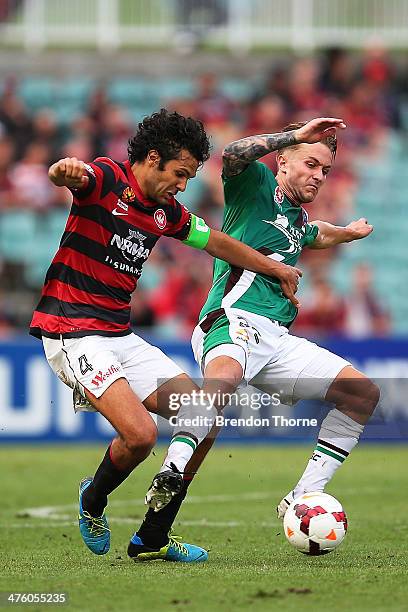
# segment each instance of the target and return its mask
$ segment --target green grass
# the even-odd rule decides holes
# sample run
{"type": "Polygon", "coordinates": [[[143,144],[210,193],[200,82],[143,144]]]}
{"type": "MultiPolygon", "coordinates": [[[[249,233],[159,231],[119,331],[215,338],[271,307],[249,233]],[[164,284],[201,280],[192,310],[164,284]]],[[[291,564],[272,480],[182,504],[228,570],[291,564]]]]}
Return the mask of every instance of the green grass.
{"type": "MultiPolygon", "coordinates": [[[[243,610],[386,610],[407,610],[408,536],[406,478],[407,450],[403,447],[359,446],[337,473],[328,491],[341,500],[348,514],[350,526],[346,540],[338,550],[324,557],[306,557],[294,551],[285,540],[274,510],[276,503],[298,478],[310,451],[309,447],[219,447],[208,458],[205,468],[190,489],[191,502],[184,505],[176,529],[186,540],[210,548],[210,560],[205,564],[193,566],[157,561],[138,565],[125,557],[129,538],[144,514],[142,498],[153,474],[159,468],[161,451],[149,458],[111,498],[109,515],[112,520],[112,545],[110,553],[103,557],[94,556],[83,546],[75,522],[76,484],[82,476],[93,472],[103,453],[103,448],[62,447],[0,448],[0,468],[2,487],[2,501],[0,513],[0,568],[0,591],[31,592],[68,592],[69,603],[61,609],[78,610],[220,611],[243,610]],[[69,508],[54,508],[54,518],[48,520],[30,515],[26,508],[70,505],[69,508]]],[[[51,608],[32,604],[23,608],[34,610],[51,608]]]]}

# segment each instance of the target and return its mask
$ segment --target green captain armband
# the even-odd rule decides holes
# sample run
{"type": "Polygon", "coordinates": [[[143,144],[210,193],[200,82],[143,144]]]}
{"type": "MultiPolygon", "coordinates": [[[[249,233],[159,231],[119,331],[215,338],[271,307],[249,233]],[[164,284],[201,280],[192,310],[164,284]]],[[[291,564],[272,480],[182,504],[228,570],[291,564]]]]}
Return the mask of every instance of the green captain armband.
{"type": "Polygon", "coordinates": [[[189,233],[187,238],[182,242],[185,244],[194,248],[201,249],[205,249],[209,240],[210,236],[211,230],[207,225],[203,219],[192,214],[191,215],[191,225],[189,233]]]}

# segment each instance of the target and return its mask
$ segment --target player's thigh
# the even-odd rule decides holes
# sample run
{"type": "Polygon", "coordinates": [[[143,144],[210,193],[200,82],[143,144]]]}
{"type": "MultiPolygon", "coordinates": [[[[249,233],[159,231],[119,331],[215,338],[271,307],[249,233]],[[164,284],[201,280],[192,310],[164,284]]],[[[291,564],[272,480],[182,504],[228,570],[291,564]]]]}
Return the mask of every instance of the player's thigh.
{"type": "Polygon", "coordinates": [[[125,378],[120,378],[113,382],[103,393],[99,398],[95,397],[92,393],[85,391],[87,397],[97,411],[101,413],[111,424],[123,440],[131,446],[136,446],[146,444],[151,447],[154,444],[157,432],[156,426],[152,418],[147,411],[143,404],[133,391],[125,378]]]}
{"type": "Polygon", "coordinates": [[[247,342],[242,335],[231,333],[231,320],[225,315],[214,323],[209,331],[205,333],[198,325],[193,332],[191,342],[194,357],[201,370],[204,375],[211,362],[221,357],[233,358],[240,366],[243,373],[245,371],[247,362],[247,342]]]}
{"type": "Polygon", "coordinates": [[[281,403],[287,405],[293,405],[302,399],[313,399],[324,400],[331,384],[342,369],[350,364],[344,359],[306,339],[297,337],[286,333],[281,340],[281,345],[273,358],[250,383],[265,392],[279,395],[281,403]]]}
{"type": "Polygon", "coordinates": [[[190,393],[196,386],[193,382],[178,365],[158,348],[151,345],[134,334],[127,337],[127,342],[122,355],[122,366],[133,392],[139,397],[148,410],[167,418],[175,412],[169,411],[169,400],[172,393],[190,393]]]}
{"type": "Polygon", "coordinates": [[[165,382],[146,398],[143,402],[148,411],[161,416],[167,419],[177,414],[179,407],[191,397],[193,393],[199,393],[200,389],[188,375],[183,373],[165,382]]]}
{"type": "Polygon", "coordinates": [[[201,369],[204,377],[203,386],[203,392],[217,398],[215,404],[218,409],[222,409],[227,402],[223,401],[223,396],[229,393],[233,393],[244,377],[248,360],[248,347],[242,335],[237,334],[238,341],[234,343],[234,336],[231,332],[231,323],[225,314],[209,332],[204,333],[199,324],[194,330],[191,342],[194,356],[201,369]]]}
{"type": "Polygon", "coordinates": [[[224,349],[220,355],[209,360],[205,368],[205,374],[203,388],[206,394],[214,398],[215,407],[219,410],[225,407],[230,401],[229,396],[235,392],[243,379],[244,367],[240,359],[242,353],[238,353],[234,356],[228,355],[228,350],[232,345],[224,345],[216,348],[224,349]]]}

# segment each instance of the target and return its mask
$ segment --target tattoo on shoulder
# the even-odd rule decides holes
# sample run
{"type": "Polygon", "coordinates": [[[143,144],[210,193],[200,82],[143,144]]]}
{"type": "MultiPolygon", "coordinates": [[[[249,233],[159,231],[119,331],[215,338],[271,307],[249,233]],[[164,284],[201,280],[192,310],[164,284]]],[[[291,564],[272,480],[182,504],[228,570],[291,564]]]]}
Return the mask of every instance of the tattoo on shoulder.
{"type": "Polygon", "coordinates": [[[223,172],[224,176],[229,177],[239,174],[252,162],[273,151],[296,144],[295,130],[273,134],[256,135],[244,138],[233,142],[226,146],[223,152],[223,172]]]}

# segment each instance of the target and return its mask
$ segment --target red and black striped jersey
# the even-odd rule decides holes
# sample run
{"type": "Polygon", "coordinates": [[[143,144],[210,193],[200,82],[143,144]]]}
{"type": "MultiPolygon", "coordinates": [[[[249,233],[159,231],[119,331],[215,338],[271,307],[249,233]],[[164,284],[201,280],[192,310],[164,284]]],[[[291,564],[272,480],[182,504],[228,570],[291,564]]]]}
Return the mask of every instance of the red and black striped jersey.
{"type": "Polygon", "coordinates": [[[160,205],[144,197],[134,176],[129,162],[118,163],[104,156],[85,166],[90,182],[83,189],[73,190],[73,202],[59,248],[47,272],[40,301],[33,315],[29,333],[37,337],[66,338],[80,337],[93,334],[109,336],[130,334],[130,300],[145,263],[159,238],[164,235],[183,240],[187,238],[191,223],[191,215],[187,209],[173,198],[167,205],[160,205]]]}

